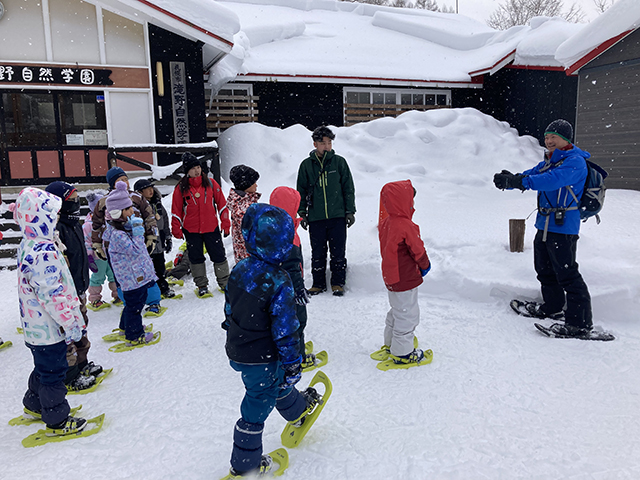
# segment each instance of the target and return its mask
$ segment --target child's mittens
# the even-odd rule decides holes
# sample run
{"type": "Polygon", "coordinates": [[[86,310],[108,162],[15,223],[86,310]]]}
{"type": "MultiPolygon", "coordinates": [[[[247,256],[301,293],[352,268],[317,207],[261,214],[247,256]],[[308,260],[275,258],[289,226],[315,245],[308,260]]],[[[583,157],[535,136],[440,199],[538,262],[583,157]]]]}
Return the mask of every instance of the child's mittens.
{"type": "Polygon", "coordinates": [[[284,375],[284,381],[282,385],[283,388],[291,387],[300,381],[301,377],[302,370],[301,365],[302,360],[302,356],[300,356],[292,362],[288,363],[283,363],[284,375]]]}
{"type": "Polygon", "coordinates": [[[65,341],[67,345],[81,340],[83,335],[83,331],[82,327],[78,323],[74,323],[71,328],[65,329],[65,341]]]}
{"type": "Polygon", "coordinates": [[[294,293],[295,294],[294,299],[296,304],[300,306],[304,306],[309,303],[309,298],[307,292],[305,288],[304,288],[294,293]]]}
{"type": "Polygon", "coordinates": [[[426,269],[420,269],[421,275],[423,277],[427,275],[431,269],[431,265],[428,265],[430,266],[426,269]]]}
{"type": "Polygon", "coordinates": [[[95,273],[98,271],[98,267],[95,260],[94,256],[91,254],[88,255],[88,260],[89,268],[91,272],[95,273]]]}
{"type": "Polygon", "coordinates": [[[225,238],[229,236],[230,234],[230,229],[225,229],[224,231],[223,229],[223,234],[225,238]]]}
{"type": "Polygon", "coordinates": [[[142,218],[138,217],[132,217],[131,219],[132,233],[134,236],[144,236],[145,232],[145,231],[142,218]]]}
{"type": "Polygon", "coordinates": [[[165,239],[165,243],[164,252],[167,253],[167,254],[171,252],[172,248],[172,241],[171,237],[169,237],[165,239]]]}

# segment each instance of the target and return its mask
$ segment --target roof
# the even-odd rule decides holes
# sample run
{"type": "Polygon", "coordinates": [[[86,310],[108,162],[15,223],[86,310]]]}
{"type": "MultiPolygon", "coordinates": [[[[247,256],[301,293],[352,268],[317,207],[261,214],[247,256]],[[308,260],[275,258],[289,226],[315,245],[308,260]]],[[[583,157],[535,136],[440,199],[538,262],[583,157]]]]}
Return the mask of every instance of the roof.
{"type": "Polygon", "coordinates": [[[518,26],[505,31],[498,31],[468,17],[425,10],[384,7],[333,0],[226,0],[218,2],[238,15],[242,30],[233,38],[236,46],[232,54],[222,61],[211,77],[225,77],[228,82],[238,73],[241,79],[393,85],[468,87],[479,86],[475,76],[494,72],[510,63],[520,66],[562,68],[554,55],[558,45],[584,27],[560,19],[536,18],[527,26],[518,26]]]}
{"type": "Polygon", "coordinates": [[[84,0],[90,3],[99,4],[116,13],[120,13],[140,21],[146,21],[189,39],[203,42],[205,46],[227,54],[233,46],[233,36],[240,30],[240,23],[236,14],[213,0],[84,0]]]}
{"type": "Polygon", "coordinates": [[[640,2],[636,0],[617,0],[612,6],[583,29],[561,44],[556,51],[555,57],[567,70],[568,75],[575,73],[582,67],[640,27],[640,2]]]}

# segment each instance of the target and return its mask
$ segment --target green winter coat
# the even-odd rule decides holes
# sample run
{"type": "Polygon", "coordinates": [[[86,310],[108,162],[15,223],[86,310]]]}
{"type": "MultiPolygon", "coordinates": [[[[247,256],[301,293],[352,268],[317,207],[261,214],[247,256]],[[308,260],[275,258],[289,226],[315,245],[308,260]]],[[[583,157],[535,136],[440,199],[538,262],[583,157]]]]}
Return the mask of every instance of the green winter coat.
{"type": "Polygon", "coordinates": [[[297,212],[301,215],[307,213],[309,222],[335,218],[343,218],[349,213],[355,214],[355,189],[351,173],[347,163],[343,157],[336,155],[333,150],[324,153],[322,160],[318,157],[315,149],[300,165],[297,181],[297,189],[301,196],[300,206],[297,212]]]}

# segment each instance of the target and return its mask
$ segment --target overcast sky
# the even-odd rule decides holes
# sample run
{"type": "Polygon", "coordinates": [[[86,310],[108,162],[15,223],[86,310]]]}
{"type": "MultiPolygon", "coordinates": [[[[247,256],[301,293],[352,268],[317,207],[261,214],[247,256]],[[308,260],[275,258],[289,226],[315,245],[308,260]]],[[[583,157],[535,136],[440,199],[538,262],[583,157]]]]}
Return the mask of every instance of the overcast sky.
{"type": "MultiPolygon", "coordinates": [[[[504,0],[458,0],[458,9],[459,13],[484,22],[489,18],[491,14],[504,0]]],[[[589,21],[596,17],[598,13],[592,0],[563,0],[565,8],[562,10],[567,10],[574,2],[580,6],[585,14],[585,21],[589,21]]],[[[438,4],[450,6],[455,8],[456,4],[456,0],[438,0],[438,4]]]]}

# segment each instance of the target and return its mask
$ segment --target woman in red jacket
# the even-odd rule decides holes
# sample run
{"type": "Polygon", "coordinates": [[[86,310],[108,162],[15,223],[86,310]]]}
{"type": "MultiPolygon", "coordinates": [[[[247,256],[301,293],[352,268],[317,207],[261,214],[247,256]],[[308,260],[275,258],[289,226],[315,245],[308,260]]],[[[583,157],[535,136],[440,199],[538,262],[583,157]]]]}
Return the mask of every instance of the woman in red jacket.
{"type": "Polygon", "coordinates": [[[201,298],[212,296],[208,289],[208,281],[203,250],[205,245],[212,262],[220,291],[225,290],[229,276],[229,268],[220,230],[224,232],[225,237],[229,235],[231,226],[224,196],[218,183],[204,173],[200,162],[195,155],[188,152],[182,155],[184,176],[176,186],[173,194],[172,211],[172,235],[179,239],[185,238],[187,242],[187,249],[191,264],[192,274],[197,287],[196,292],[197,296],[201,298]],[[218,214],[221,222],[220,229],[218,222],[218,214]]]}
{"type": "Polygon", "coordinates": [[[384,360],[390,359],[402,368],[419,365],[430,362],[421,349],[414,348],[414,331],[420,320],[420,314],[417,289],[430,269],[431,265],[421,237],[418,225],[412,221],[415,190],[409,180],[388,183],[382,187],[381,194],[381,220],[379,224],[379,235],[383,278],[388,291],[389,302],[391,307],[387,314],[384,335],[385,345],[380,349],[390,354],[384,360]]]}

